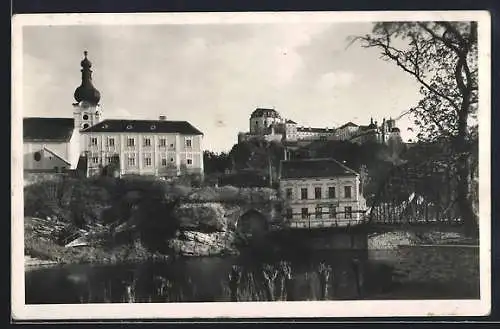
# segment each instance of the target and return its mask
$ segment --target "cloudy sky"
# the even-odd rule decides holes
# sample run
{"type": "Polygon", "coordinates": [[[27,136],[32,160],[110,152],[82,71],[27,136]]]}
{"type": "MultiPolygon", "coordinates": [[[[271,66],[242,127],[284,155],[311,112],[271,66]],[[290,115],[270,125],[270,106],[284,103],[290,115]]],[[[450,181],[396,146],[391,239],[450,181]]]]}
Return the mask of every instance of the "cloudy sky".
{"type": "MultiPolygon", "coordinates": [[[[373,25],[369,23],[309,23],[295,23],[179,25],[67,26],[29,26],[23,28],[23,116],[72,117],[73,90],[80,84],[80,63],[84,50],[88,50],[93,66],[94,85],[101,91],[101,104],[105,118],[134,118],[155,119],[162,113],[172,120],[187,120],[205,133],[205,148],[217,151],[228,150],[236,141],[238,131],[248,131],[248,118],[255,107],[273,107],[285,117],[292,119],[301,125],[315,127],[334,127],[350,121],[360,124],[368,124],[371,116],[380,122],[383,117],[395,117],[415,104],[418,99],[418,84],[393,64],[382,61],[376,49],[362,49],[357,44],[347,47],[350,36],[368,33],[373,25]]],[[[412,119],[406,117],[398,122],[405,140],[415,136],[407,129],[412,119]]]]}

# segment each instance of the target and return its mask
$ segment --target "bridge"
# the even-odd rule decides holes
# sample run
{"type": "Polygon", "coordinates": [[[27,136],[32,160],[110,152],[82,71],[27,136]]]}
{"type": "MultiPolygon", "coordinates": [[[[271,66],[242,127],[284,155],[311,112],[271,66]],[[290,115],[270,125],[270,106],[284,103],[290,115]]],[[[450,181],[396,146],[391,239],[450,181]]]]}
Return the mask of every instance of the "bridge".
{"type": "Polygon", "coordinates": [[[457,202],[456,192],[457,176],[453,164],[454,159],[444,155],[421,161],[408,161],[397,165],[393,165],[381,182],[375,194],[368,202],[368,208],[363,213],[359,220],[338,218],[333,220],[327,219],[305,218],[299,229],[291,226],[280,212],[271,216],[258,209],[252,209],[242,215],[239,223],[254,222],[260,222],[259,226],[254,226],[247,224],[240,228],[242,232],[252,235],[250,227],[258,227],[258,230],[270,232],[272,238],[278,235],[289,234],[296,237],[301,236],[321,236],[351,234],[365,234],[402,229],[413,231],[429,230],[433,227],[456,227],[464,224],[461,218],[457,202]]]}

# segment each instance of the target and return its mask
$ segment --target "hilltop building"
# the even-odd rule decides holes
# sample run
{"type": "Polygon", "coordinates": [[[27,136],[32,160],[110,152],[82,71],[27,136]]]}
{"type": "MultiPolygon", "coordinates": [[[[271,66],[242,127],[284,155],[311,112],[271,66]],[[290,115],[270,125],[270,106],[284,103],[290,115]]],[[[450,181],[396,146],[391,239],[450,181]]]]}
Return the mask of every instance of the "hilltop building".
{"type": "Polygon", "coordinates": [[[87,163],[86,170],[89,175],[101,172],[102,168],[111,163],[117,163],[121,175],[133,174],[146,175],[175,176],[187,173],[203,175],[203,133],[186,121],[168,121],[164,115],[157,120],[118,120],[104,119],[100,103],[101,94],[92,84],[92,64],[87,57],[87,52],[84,52],[84,58],[81,62],[81,84],[74,91],[73,118],[43,118],[37,117],[23,118],[24,170],[30,172],[54,172],[77,168],[79,162],[87,163]]]}
{"type": "Polygon", "coordinates": [[[284,118],[274,109],[258,108],[252,112],[249,121],[249,132],[240,132],[238,135],[238,142],[240,142],[257,139],[271,141],[276,141],[280,142],[287,141],[292,141],[290,142],[332,138],[334,135],[334,128],[318,128],[298,126],[296,122],[292,120],[284,118]]]}
{"type": "Polygon", "coordinates": [[[360,185],[360,174],[333,159],[305,159],[303,160],[286,160],[281,162],[280,175],[280,191],[284,200],[284,215],[287,225],[291,228],[314,228],[356,225],[361,221],[366,210],[366,202],[362,195],[360,185]]]}
{"type": "Polygon", "coordinates": [[[395,119],[384,120],[380,126],[371,119],[370,125],[358,125],[352,122],[349,122],[337,128],[331,127],[320,128],[299,126],[296,122],[290,119],[283,118],[275,109],[258,108],[252,112],[249,121],[249,131],[238,133],[238,142],[253,140],[261,140],[281,142],[291,145],[296,144],[306,145],[311,142],[317,140],[345,140],[361,144],[370,141],[386,144],[394,129],[399,130],[395,126],[395,119]]]}

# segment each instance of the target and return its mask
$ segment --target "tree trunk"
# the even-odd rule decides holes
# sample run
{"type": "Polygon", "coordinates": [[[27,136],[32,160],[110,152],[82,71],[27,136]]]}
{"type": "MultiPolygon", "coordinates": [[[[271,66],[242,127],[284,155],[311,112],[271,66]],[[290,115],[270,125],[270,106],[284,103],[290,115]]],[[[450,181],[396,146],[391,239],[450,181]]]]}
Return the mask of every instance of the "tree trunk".
{"type": "Polygon", "coordinates": [[[470,153],[467,147],[466,141],[467,131],[467,112],[468,104],[462,104],[463,108],[458,119],[458,134],[456,140],[456,150],[458,151],[457,170],[457,199],[460,215],[465,225],[467,235],[476,236],[478,232],[478,217],[473,211],[470,185],[470,162],[469,164],[470,153]]]}

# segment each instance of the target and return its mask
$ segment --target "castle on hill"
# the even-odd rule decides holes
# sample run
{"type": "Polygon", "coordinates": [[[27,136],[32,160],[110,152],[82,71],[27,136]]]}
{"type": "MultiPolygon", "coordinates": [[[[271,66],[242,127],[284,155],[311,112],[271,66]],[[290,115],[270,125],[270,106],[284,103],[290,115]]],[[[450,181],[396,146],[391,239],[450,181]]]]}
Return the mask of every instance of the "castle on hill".
{"type": "Polygon", "coordinates": [[[327,127],[323,128],[299,126],[295,121],[282,117],[275,109],[261,108],[256,108],[249,117],[249,131],[238,133],[238,143],[254,140],[262,140],[289,143],[299,143],[304,144],[317,140],[337,140],[348,141],[360,144],[370,141],[381,143],[386,143],[392,137],[400,138],[400,130],[395,125],[395,120],[391,119],[383,119],[380,125],[372,119],[368,125],[360,125],[350,122],[338,127],[327,127]]]}

